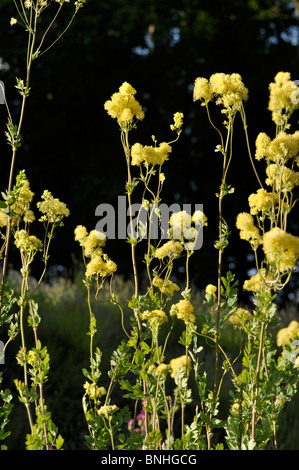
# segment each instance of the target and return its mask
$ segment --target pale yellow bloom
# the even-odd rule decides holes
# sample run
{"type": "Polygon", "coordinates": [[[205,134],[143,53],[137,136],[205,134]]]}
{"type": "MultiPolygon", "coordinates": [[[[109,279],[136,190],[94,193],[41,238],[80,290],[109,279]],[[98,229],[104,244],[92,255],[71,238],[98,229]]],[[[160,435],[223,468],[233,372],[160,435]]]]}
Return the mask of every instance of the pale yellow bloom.
{"type": "Polygon", "coordinates": [[[74,232],[75,234],[75,241],[78,241],[82,247],[84,244],[86,240],[88,233],[86,227],[80,225],[76,227],[74,232]]]}
{"type": "Polygon", "coordinates": [[[249,204],[250,208],[250,212],[252,215],[256,215],[261,212],[266,214],[270,212],[278,204],[279,200],[277,193],[268,192],[262,188],[256,191],[257,192],[250,195],[248,199],[249,204]]]}
{"type": "Polygon", "coordinates": [[[37,206],[41,213],[44,214],[39,220],[44,222],[48,222],[57,225],[62,225],[62,220],[70,215],[70,212],[65,203],[62,202],[58,199],[53,197],[50,191],[45,190],[41,197],[43,201],[37,203],[37,206]]]}
{"type": "Polygon", "coordinates": [[[271,287],[273,286],[274,278],[273,274],[269,272],[267,272],[265,268],[262,268],[254,275],[248,280],[245,281],[243,285],[243,289],[247,291],[258,292],[262,291],[267,286],[271,287]]]}
{"type": "Polygon", "coordinates": [[[188,374],[188,373],[191,369],[191,361],[189,356],[184,355],[170,360],[170,365],[172,370],[171,377],[174,378],[179,370],[182,369],[188,374]]]}
{"type": "MultiPolygon", "coordinates": [[[[82,228],[81,231],[81,235],[86,239],[82,238],[80,243],[83,243],[84,251],[84,255],[91,258],[95,256],[101,255],[103,251],[102,249],[106,242],[106,238],[105,234],[97,230],[91,230],[90,232],[85,238],[85,233],[84,232],[82,228]]],[[[78,237],[78,232],[77,235],[78,237]]]]}
{"type": "Polygon", "coordinates": [[[217,287],[214,285],[210,284],[206,286],[205,292],[209,294],[213,295],[214,298],[216,298],[217,287]]]}
{"type": "Polygon", "coordinates": [[[185,324],[191,323],[195,323],[196,318],[194,314],[193,315],[194,307],[189,300],[185,299],[181,299],[179,302],[171,306],[170,313],[172,315],[176,315],[178,319],[179,319],[183,320],[185,324]]]}
{"type": "Polygon", "coordinates": [[[97,411],[98,415],[103,416],[108,419],[120,409],[115,405],[104,405],[97,411]]]}
{"type": "Polygon", "coordinates": [[[214,73],[210,78],[210,83],[211,91],[217,96],[216,103],[221,105],[225,108],[221,111],[227,114],[228,113],[234,113],[240,110],[242,105],[243,101],[247,100],[248,96],[248,89],[244,85],[242,81],[242,77],[238,74],[234,73],[230,75],[222,73],[214,73]]]}
{"type": "Polygon", "coordinates": [[[11,17],[10,22],[10,24],[11,26],[17,23],[17,19],[13,17],[11,17]]]}
{"type": "Polygon", "coordinates": [[[17,231],[15,234],[15,245],[22,251],[29,253],[34,253],[38,251],[42,251],[43,247],[42,241],[37,238],[37,237],[33,235],[29,235],[29,233],[25,230],[24,229],[17,231]]]}
{"type": "Polygon", "coordinates": [[[156,277],[155,277],[153,281],[153,285],[156,287],[158,287],[161,292],[161,293],[165,294],[169,297],[171,297],[173,296],[175,291],[179,291],[180,290],[179,286],[175,283],[169,280],[164,280],[160,278],[156,277]]]}
{"type": "Polygon", "coordinates": [[[289,345],[293,339],[294,340],[297,337],[299,337],[299,324],[298,322],[293,320],[290,323],[287,327],[280,329],[277,334],[277,346],[282,346],[289,345]]]}
{"type": "Polygon", "coordinates": [[[176,258],[180,256],[183,250],[184,249],[182,244],[178,241],[170,240],[164,244],[160,247],[156,249],[155,253],[155,257],[159,259],[163,259],[166,257],[172,258],[176,258]]]}
{"type": "Polygon", "coordinates": [[[274,187],[275,191],[279,191],[279,190],[283,191],[288,192],[292,191],[294,187],[299,185],[299,173],[289,168],[284,165],[277,165],[273,163],[267,166],[266,171],[267,177],[265,181],[267,185],[274,187]]]}
{"type": "Polygon", "coordinates": [[[295,268],[296,263],[299,258],[299,237],[294,236],[288,233],[277,227],[274,227],[269,231],[264,234],[263,239],[263,249],[267,259],[269,263],[274,263],[278,268],[281,273],[295,268]]]}
{"type": "Polygon", "coordinates": [[[294,101],[293,96],[294,91],[296,87],[293,81],[289,72],[278,72],[274,79],[274,82],[270,83],[269,88],[270,93],[268,109],[272,112],[272,118],[275,124],[283,128],[286,126],[289,118],[291,116],[295,109],[298,109],[299,105],[294,101]]]}
{"type": "Polygon", "coordinates": [[[134,144],[131,149],[131,164],[135,166],[135,165],[139,165],[142,163],[146,165],[162,165],[166,161],[167,161],[172,150],[171,146],[165,142],[162,142],[158,147],[148,146],[144,146],[139,143],[134,144]]]}
{"type": "Polygon", "coordinates": [[[254,225],[254,221],[252,215],[244,212],[237,215],[236,226],[240,231],[240,237],[241,239],[249,241],[254,250],[261,244],[262,238],[257,227],[254,225]]]}
{"type": "Polygon", "coordinates": [[[121,128],[131,126],[135,118],[138,120],[142,120],[144,117],[144,113],[141,106],[134,96],[136,93],[136,91],[129,83],[125,82],[119,87],[119,92],[112,94],[111,100],[105,101],[104,107],[108,114],[113,118],[117,119],[118,122],[121,128]]]}
{"type": "Polygon", "coordinates": [[[150,311],[148,310],[144,311],[141,315],[141,319],[143,320],[147,320],[150,324],[157,325],[161,325],[166,322],[168,321],[167,315],[164,311],[159,309],[157,309],[150,311]]]}
{"type": "Polygon", "coordinates": [[[251,313],[247,310],[242,308],[238,308],[234,314],[230,315],[228,322],[232,324],[234,328],[244,328],[244,325],[249,322],[249,321],[252,317],[251,313]]]}
{"type": "Polygon", "coordinates": [[[214,96],[210,86],[209,81],[205,78],[201,77],[197,77],[194,84],[193,95],[193,101],[201,100],[202,101],[202,105],[204,105],[213,99],[214,96]]]}
{"type": "Polygon", "coordinates": [[[83,386],[86,391],[86,393],[92,401],[93,400],[97,400],[107,393],[105,388],[104,387],[100,387],[98,386],[94,383],[85,382],[85,383],[83,386]]]}

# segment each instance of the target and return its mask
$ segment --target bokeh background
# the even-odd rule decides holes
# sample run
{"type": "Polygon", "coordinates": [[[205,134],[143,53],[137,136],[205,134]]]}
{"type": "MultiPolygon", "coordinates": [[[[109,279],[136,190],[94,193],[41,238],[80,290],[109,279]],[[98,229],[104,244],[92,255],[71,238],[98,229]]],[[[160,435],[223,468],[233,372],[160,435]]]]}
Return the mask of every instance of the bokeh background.
{"type": "MultiPolygon", "coordinates": [[[[109,203],[117,207],[117,197],[125,192],[126,168],[117,125],[104,110],[104,102],[127,80],[137,91],[137,98],[145,110],[145,118],[131,134],[131,141],[150,145],[153,133],[159,142],[172,140],[173,135],[169,128],[174,112],[184,112],[184,131],[164,168],[166,179],[162,201],[170,203],[202,204],[209,223],[204,233],[203,247],[193,256],[190,269],[194,284],[199,292],[210,282],[215,283],[217,272],[217,253],[212,244],[217,237],[217,199],[215,195],[219,187],[221,167],[220,154],[213,151],[218,143],[217,135],[210,127],[204,108],[193,102],[192,92],[195,78],[199,76],[208,77],[215,72],[240,73],[249,91],[249,99],[246,105],[248,128],[253,153],[256,136],[263,131],[274,137],[275,128],[268,110],[268,86],[278,71],[289,71],[294,80],[299,80],[299,2],[283,0],[229,0],[223,1],[189,0],[88,0],[70,29],[56,46],[33,64],[31,87],[23,129],[23,144],[18,153],[16,171],[25,169],[37,201],[45,188],[68,204],[71,215],[59,231],[52,247],[49,276],[53,273],[76,285],[76,292],[63,305],[65,332],[57,333],[63,322],[54,317],[55,307],[59,310],[60,294],[56,292],[51,301],[44,292],[43,307],[50,312],[45,322],[51,330],[54,367],[59,368],[62,356],[69,357],[69,350],[76,351],[70,371],[82,363],[80,331],[82,318],[73,308],[81,306],[80,287],[76,284],[80,252],[73,239],[74,227],[83,223],[90,231],[96,224],[95,208],[102,203],[109,203]],[[77,320],[67,319],[71,312],[77,320]]],[[[234,144],[234,156],[227,180],[236,190],[224,200],[224,216],[231,229],[230,244],[225,254],[225,268],[235,273],[242,284],[252,266],[247,244],[239,240],[235,225],[236,214],[248,209],[247,197],[258,188],[249,159],[241,122],[237,119],[234,144]]],[[[17,25],[10,27],[10,18],[16,14],[13,0],[0,0],[0,78],[5,84],[7,98],[14,118],[18,118],[20,101],[15,85],[15,77],[24,78],[24,60],[26,48],[26,32],[17,25]]],[[[110,240],[106,250],[116,262],[124,280],[130,282],[130,247],[122,240],[110,240]]],[[[5,106],[0,106],[1,189],[7,185],[10,154],[4,135],[6,120],[5,106]]],[[[294,273],[289,289],[278,298],[283,309],[292,301],[292,314],[297,315],[297,294],[298,274],[294,273]]],[[[65,12],[51,32],[53,39],[62,31],[72,8],[71,4],[65,7],[65,12]]],[[[298,209],[294,209],[289,228],[294,235],[299,235],[298,209]]],[[[62,390],[56,388],[57,402],[68,403],[62,390]]],[[[69,393],[74,377],[63,376],[69,393]]],[[[262,161],[256,166],[262,179],[264,169],[262,161]]],[[[70,448],[78,445],[74,436],[68,442],[70,448]]],[[[293,120],[293,130],[298,128],[298,113],[293,120]]],[[[214,120],[219,119],[219,109],[213,108],[214,120]]],[[[42,28],[47,26],[46,15],[40,19],[42,28]]],[[[240,288],[240,297],[243,302],[249,301],[240,288]]],[[[73,395],[76,403],[81,393],[80,389],[73,395]]],[[[182,269],[177,272],[178,279],[184,274],[182,269]]],[[[129,287],[124,283],[123,292],[129,287]]]]}

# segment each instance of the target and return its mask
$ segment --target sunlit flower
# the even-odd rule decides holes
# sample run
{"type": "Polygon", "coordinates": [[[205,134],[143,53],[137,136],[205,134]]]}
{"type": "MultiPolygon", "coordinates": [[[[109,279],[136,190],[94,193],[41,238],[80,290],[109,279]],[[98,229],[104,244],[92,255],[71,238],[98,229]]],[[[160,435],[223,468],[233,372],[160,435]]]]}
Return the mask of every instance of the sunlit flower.
{"type": "Polygon", "coordinates": [[[289,345],[293,339],[294,340],[297,337],[299,337],[299,324],[298,322],[293,320],[290,323],[287,327],[280,329],[277,334],[277,346],[282,346],[289,345]]]}
{"type": "Polygon", "coordinates": [[[179,302],[171,306],[170,313],[172,315],[176,315],[178,319],[179,319],[183,320],[185,324],[192,323],[194,323],[196,318],[194,314],[193,315],[194,307],[189,300],[185,299],[181,299],[179,302]]]}
{"type": "Polygon", "coordinates": [[[180,256],[183,250],[184,249],[182,244],[178,241],[170,240],[164,244],[160,247],[156,249],[155,253],[155,257],[159,259],[163,259],[166,257],[172,258],[176,258],[180,256]]]}
{"type": "Polygon", "coordinates": [[[129,83],[125,82],[119,87],[119,92],[112,94],[111,100],[105,101],[104,107],[108,114],[113,118],[117,119],[118,122],[121,128],[133,125],[132,124],[134,119],[141,120],[144,118],[144,113],[141,106],[134,96],[136,93],[136,91],[129,83]]]}
{"type": "Polygon", "coordinates": [[[297,261],[299,257],[299,237],[294,236],[288,233],[277,227],[274,227],[269,231],[264,234],[263,239],[263,249],[267,259],[269,263],[274,263],[278,268],[280,272],[283,272],[294,269],[297,261]]]}
{"type": "Polygon", "coordinates": [[[41,213],[44,214],[39,220],[44,222],[48,222],[57,225],[62,225],[62,220],[70,215],[70,212],[65,203],[62,202],[58,199],[53,197],[50,191],[45,190],[42,195],[42,201],[37,203],[37,206],[41,213]]]}
{"type": "Polygon", "coordinates": [[[187,375],[191,368],[191,361],[189,356],[184,355],[170,360],[170,365],[172,369],[171,377],[174,379],[178,371],[182,369],[186,371],[187,375]]]}
{"type": "Polygon", "coordinates": [[[272,112],[272,118],[275,124],[283,128],[287,125],[288,120],[296,108],[297,110],[299,106],[293,98],[293,94],[296,87],[293,80],[291,80],[291,76],[289,72],[278,72],[274,79],[274,82],[270,83],[269,88],[270,93],[268,109],[272,112]]]}
{"type": "Polygon", "coordinates": [[[248,199],[249,204],[250,208],[250,214],[255,215],[261,212],[264,213],[269,213],[276,205],[279,201],[278,194],[271,192],[267,192],[264,188],[260,188],[257,192],[250,195],[248,199]]]}
{"type": "Polygon", "coordinates": [[[253,218],[251,214],[243,212],[243,213],[238,214],[236,222],[236,226],[240,231],[240,237],[241,239],[249,241],[254,250],[260,245],[262,239],[258,229],[254,224],[253,218]]]}

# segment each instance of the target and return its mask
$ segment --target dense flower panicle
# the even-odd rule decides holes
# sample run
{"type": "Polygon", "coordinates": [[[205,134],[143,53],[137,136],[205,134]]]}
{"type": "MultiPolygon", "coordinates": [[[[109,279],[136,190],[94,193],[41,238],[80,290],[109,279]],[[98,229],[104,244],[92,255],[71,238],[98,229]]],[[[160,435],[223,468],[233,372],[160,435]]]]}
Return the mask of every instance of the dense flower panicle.
{"type": "Polygon", "coordinates": [[[50,191],[45,190],[42,195],[43,201],[37,203],[37,206],[41,213],[44,214],[39,220],[43,222],[47,222],[52,223],[56,225],[62,225],[62,220],[70,215],[70,212],[65,203],[62,202],[58,199],[53,197],[50,191]]]}
{"type": "Polygon", "coordinates": [[[295,186],[299,186],[299,173],[283,165],[279,166],[274,163],[267,166],[266,171],[267,179],[266,177],[265,183],[270,186],[274,187],[275,191],[291,192],[295,186]]]}
{"type": "Polygon", "coordinates": [[[105,388],[104,387],[100,387],[98,386],[94,383],[85,382],[84,386],[83,386],[86,391],[86,393],[92,401],[93,400],[97,400],[107,393],[105,388]]]}
{"type": "Polygon", "coordinates": [[[213,295],[214,298],[216,298],[217,287],[215,285],[209,284],[206,287],[205,291],[208,295],[209,294],[213,295]]]}
{"type": "Polygon", "coordinates": [[[90,261],[87,265],[85,275],[89,278],[95,276],[95,277],[100,276],[104,278],[113,274],[117,270],[117,266],[116,263],[109,259],[103,259],[101,255],[95,255],[90,261]]]}
{"type": "Polygon", "coordinates": [[[112,94],[111,100],[105,101],[104,107],[108,114],[113,118],[117,119],[118,122],[121,128],[125,126],[132,125],[134,119],[141,120],[144,118],[144,113],[141,106],[134,96],[136,93],[136,91],[129,83],[125,82],[119,87],[119,92],[112,94]]]}
{"type": "Polygon", "coordinates": [[[208,220],[204,213],[200,210],[197,210],[193,213],[191,221],[197,226],[207,226],[208,224],[208,220]]]}
{"type": "Polygon", "coordinates": [[[171,297],[174,295],[175,291],[179,291],[180,290],[179,286],[175,283],[169,280],[164,280],[158,277],[155,277],[153,280],[153,285],[158,288],[161,292],[161,293],[165,294],[169,297],[171,297]]]}
{"type": "MultiPolygon", "coordinates": [[[[91,230],[89,234],[87,235],[85,239],[80,238],[82,239],[81,240],[80,244],[83,243],[84,251],[84,256],[91,258],[100,255],[102,255],[103,251],[103,247],[104,247],[106,242],[106,238],[105,234],[99,231],[94,229],[95,230],[91,230]]],[[[81,236],[85,237],[84,236],[84,232],[83,228],[80,228],[81,232],[81,236]]],[[[77,238],[78,236],[79,228],[77,231],[77,238]]]]}
{"type": "Polygon", "coordinates": [[[296,263],[299,258],[299,237],[294,236],[284,231],[278,227],[274,227],[263,235],[263,249],[267,259],[269,263],[274,263],[278,268],[281,273],[295,268],[296,263]]]}
{"type": "Polygon", "coordinates": [[[295,110],[299,108],[299,104],[294,99],[294,93],[296,89],[296,86],[293,80],[291,80],[291,76],[289,72],[278,72],[274,79],[274,82],[270,83],[269,88],[270,94],[268,108],[272,113],[272,117],[273,121],[276,125],[284,128],[289,118],[295,110]]]}
{"type": "Polygon", "coordinates": [[[88,233],[86,227],[80,225],[76,227],[74,232],[75,234],[75,241],[78,241],[81,246],[84,246],[85,242],[87,238],[88,233]]]}
{"type": "Polygon", "coordinates": [[[255,193],[251,194],[248,198],[250,209],[250,215],[256,215],[261,212],[265,214],[270,213],[273,208],[278,204],[279,198],[277,194],[272,192],[267,192],[265,189],[261,188],[255,193]]]}
{"type": "Polygon", "coordinates": [[[175,130],[178,132],[180,132],[183,125],[183,121],[184,115],[183,113],[178,112],[174,114],[174,124],[173,124],[170,126],[171,130],[175,130]]]}
{"type": "Polygon", "coordinates": [[[142,164],[148,165],[162,165],[166,161],[167,161],[172,150],[171,146],[165,142],[162,142],[158,147],[148,146],[144,146],[139,143],[134,144],[131,149],[131,163],[133,166],[142,164]]]}
{"type": "Polygon", "coordinates": [[[287,327],[280,329],[277,334],[277,346],[282,346],[290,345],[291,341],[295,339],[295,338],[299,338],[299,323],[293,319],[287,327]]]}
{"type": "Polygon", "coordinates": [[[37,237],[33,235],[29,235],[29,233],[25,230],[24,229],[17,231],[15,234],[15,244],[20,250],[28,253],[32,252],[34,253],[38,251],[42,251],[43,247],[43,243],[37,237]]]}
{"type": "Polygon", "coordinates": [[[194,84],[193,95],[193,99],[194,101],[201,100],[203,101],[202,105],[204,105],[213,99],[214,96],[209,83],[208,79],[201,77],[197,77],[194,84]]]}
{"type": "Polygon", "coordinates": [[[155,325],[161,325],[166,322],[168,321],[167,315],[164,311],[159,309],[157,309],[150,311],[148,310],[144,311],[141,315],[141,319],[143,320],[147,320],[150,324],[155,325]]]}
{"type": "MultiPolygon", "coordinates": [[[[18,192],[16,199],[14,203],[11,207],[12,215],[13,213],[12,220],[12,225],[16,225],[20,223],[22,219],[25,221],[33,221],[35,218],[32,211],[30,211],[30,205],[35,194],[31,191],[29,182],[26,178],[23,182],[21,187],[18,192]]],[[[7,226],[8,217],[4,214],[5,217],[2,217],[2,222],[7,226]]]]}
{"type": "Polygon", "coordinates": [[[236,222],[236,226],[240,231],[240,237],[241,239],[249,241],[255,250],[262,242],[262,238],[258,229],[254,224],[254,220],[251,214],[243,212],[243,213],[238,214],[236,222]]]}
{"type": "Polygon", "coordinates": [[[255,157],[259,160],[264,158],[268,161],[278,162],[285,163],[290,159],[298,157],[299,151],[299,131],[295,131],[293,134],[289,134],[281,130],[272,141],[268,135],[263,132],[259,133],[259,134],[256,140],[256,152],[255,157]]]}
{"type": "Polygon", "coordinates": [[[244,86],[241,75],[234,73],[232,74],[216,73],[210,77],[209,82],[206,78],[198,77],[195,81],[193,95],[193,101],[202,100],[204,105],[213,99],[214,95],[216,98],[216,104],[222,105],[224,109],[222,111],[223,113],[228,114],[232,113],[233,114],[241,109],[242,102],[248,99],[248,89],[244,86]]]}
{"type": "Polygon", "coordinates": [[[244,328],[245,324],[249,322],[252,317],[252,314],[247,310],[243,308],[238,308],[234,314],[230,315],[228,322],[232,324],[234,328],[244,328]]]}
{"type": "Polygon", "coordinates": [[[184,355],[170,360],[169,366],[170,365],[172,370],[171,377],[174,378],[179,370],[182,369],[188,374],[188,373],[191,369],[191,360],[189,356],[184,355]]]}
{"type": "Polygon", "coordinates": [[[185,324],[191,323],[195,323],[196,318],[194,314],[193,315],[194,307],[189,300],[185,299],[181,299],[179,302],[171,306],[170,313],[171,315],[175,315],[179,319],[183,320],[185,324]]]}
{"type": "Polygon", "coordinates": [[[176,258],[180,256],[184,248],[182,244],[178,241],[170,240],[164,244],[160,247],[156,249],[155,253],[155,257],[159,259],[163,259],[166,257],[172,258],[176,258]]]}
{"type": "Polygon", "coordinates": [[[107,419],[108,419],[120,409],[115,405],[102,405],[98,411],[97,410],[98,415],[105,417],[107,419]]]}
{"type": "Polygon", "coordinates": [[[272,286],[274,281],[274,276],[271,272],[267,272],[265,268],[261,268],[258,272],[249,279],[244,282],[243,287],[244,290],[254,292],[254,293],[259,292],[263,290],[265,286],[272,286]]]}

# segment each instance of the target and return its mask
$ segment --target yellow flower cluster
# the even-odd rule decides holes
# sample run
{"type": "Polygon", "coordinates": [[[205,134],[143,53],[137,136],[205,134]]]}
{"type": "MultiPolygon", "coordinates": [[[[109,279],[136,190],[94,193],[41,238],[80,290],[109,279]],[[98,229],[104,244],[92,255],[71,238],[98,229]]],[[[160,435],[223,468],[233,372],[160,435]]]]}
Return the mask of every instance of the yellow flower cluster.
{"type": "Polygon", "coordinates": [[[37,203],[37,206],[41,213],[44,214],[39,220],[43,222],[47,222],[51,223],[55,225],[62,225],[62,221],[64,217],[67,217],[71,214],[65,203],[62,202],[58,199],[53,197],[50,191],[45,190],[41,197],[43,201],[37,203]]]}
{"type": "Polygon", "coordinates": [[[158,277],[155,277],[153,281],[153,285],[158,288],[159,288],[160,292],[167,295],[168,297],[172,297],[173,296],[175,291],[179,291],[180,290],[179,286],[175,283],[169,280],[164,280],[158,277]]]}
{"type": "Polygon", "coordinates": [[[112,94],[111,100],[105,101],[104,107],[107,112],[112,118],[117,119],[118,123],[121,128],[132,126],[134,119],[141,120],[144,118],[144,113],[140,104],[135,98],[136,91],[129,83],[125,82],[119,87],[119,92],[112,94]]]}
{"type": "Polygon", "coordinates": [[[97,400],[107,393],[105,388],[104,387],[100,387],[98,386],[94,383],[85,382],[84,386],[83,386],[86,391],[86,393],[92,401],[93,400],[97,400]]]}
{"type": "Polygon", "coordinates": [[[209,80],[199,77],[195,80],[193,94],[193,101],[202,100],[204,105],[213,99],[214,95],[216,98],[216,104],[224,106],[222,112],[226,114],[234,113],[240,110],[242,105],[242,102],[248,98],[248,89],[244,86],[241,75],[234,73],[232,74],[216,73],[211,76],[209,80]]]}
{"type": "Polygon", "coordinates": [[[257,160],[264,158],[268,161],[279,162],[286,163],[289,159],[297,157],[299,152],[299,131],[296,131],[292,134],[288,134],[284,131],[280,131],[272,141],[266,133],[262,132],[258,135],[255,143],[256,149],[255,156],[257,160]]]}
{"type": "Polygon", "coordinates": [[[97,410],[98,415],[105,417],[107,419],[108,419],[120,409],[115,405],[102,405],[98,411],[97,410]]]}
{"type": "Polygon", "coordinates": [[[272,209],[278,204],[279,200],[278,195],[272,192],[268,192],[262,188],[256,191],[257,192],[250,195],[248,199],[249,204],[250,208],[250,212],[252,215],[256,215],[261,212],[264,214],[270,213],[272,209]]]}
{"type": "Polygon", "coordinates": [[[168,158],[172,150],[171,146],[165,142],[162,142],[158,147],[148,146],[144,146],[139,143],[134,144],[131,149],[131,162],[134,166],[142,164],[149,165],[162,165],[168,158]]]}
{"type": "Polygon", "coordinates": [[[106,254],[103,254],[103,248],[106,242],[106,236],[101,232],[97,230],[92,230],[88,234],[86,227],[80,225],[75,228],[75,240],[79,242],[82,247],[84,256],[91,259],[87,265],[85,275],[89,278],[94,276],[98,278],[99,274],[102,278],[111,275],[117,270],[117,266],[115,262],[109,259],[106,254]]]}
{"type": "Polygon", "coordinates": [[[217,287],[214,285],[210,284],[206,286],[205,292],[208,294],[213,295],[214,298],[216,298],[217,287]]]}
{"type": "Polygon", "coordinates": [[[235,328],[244,328],[244,325],[249,322],[249,321],[252,317],[251,313],[247,310],[243,308],[238,308],[235,313],[230,316],[228,320],[233,326],[235,328]]]}
{"type": "Polygon", "coordinates": [[[254,220],[252,215],[244,212],[237,215],[236,226],[240,231],[240,237],[241,239],[249,241],[253,249],[257,249],[257,247],[262,243],[262,238],[258,229],[254,224],[254,220]]]}
{"type": "Polygon", "coordinates": [[[299,186],[299,173],[289,168],[284,165],[279,166],[275,164],[271,164],[267,166],[266,171],[267,177],[266,181],[265,181],[267,185],[274,187],[275,191],[291,192],[295,186],[299,186]]]}
{"type": "Polygon", "coordinates": [[[165,243],[160,247],[156,249],[155,253],[155,257],[159,259],[163,259],[167,257],[171,259],[176,258],[178,258],[181,254],[184,248],[182,244],[178,241],[170,240],[169,241],[165,243]]]}
{"type": "Polygon", "coordinates": [[[185,299],[181,299],[179,302],[171,306],[170,313],[171,316],[175,315],[179,319],[183,320],[185,324],[192,323],[194,323],[196,319],[195,315],[193,314],[194,310],[194,307],[189,300],[185,299]]]}
{"type": "Polygon", "coordinates": [[[196,242],[200,229],[207,225],[207,218],[203,212],[199,210],[196,210],[191,217],[191,215],[185,211],[181,211],[173,213],[170,217],[169,222],[170,227],[168,233],[168,234],[171,239],[180,240],[184,245],[186,249],[192,251],[196,242]],[[195,223],[195,227],[191,225],[195,223]]]}
{"type": "Polygon", "coordinates": [[[277,346],[282,346],[289,345],[294,338],[299,338],[299,324],[298,322],[293,320],[290,323],[287,327],[280,329],[277,334],[277,346]]]}
{"type": "Polygon", "coordinates": [[[171,130],[175,130],[179,133],[180,132],[183,125],[183,121],[184,115],[183,113],[178,112],[174,114],[174,124],[173,124],[170,126],[171,130]]]}
{"type": "Polygon", "coordinates": [[[293,98],[296,87],[293,80],[291,80],[291,76],[289,72],[279,72],[275,77],[273,82],[269,84],[270,96],[269,101],[268,108],[272,113],[272,118],[274,123],[278,126],[284,128],[289,118],[293,114],[294,110],[299,108],[299,104],[297,104],[293,98]]]}
{"type": "Polygon", "coordinates": [[[274,277],[272,273],[268,272],[267,272],[265,268],[261,268],[259,271],[248,280],[245,281],[243,285],[243,289],[247,291],[258,292],[263,290],[263,289],[266,285],[270,286],[272,285],[274,281],[274,277]]]}
{"type": "Polygon", "coordinates": [[[170,360],[170,365],[172,370],[171,377],[174,378],[179,370],[183,368],[186,372],[188,375],[188,373],[191,369],[191,361],[189,356],[184,355],[170,360]]]}
{"type": "Polygon", "coordinates": [[[264,234],[263,239],[263,249],[267,259],[269,263],[275,263],[281,273],[290,270],[294,269],[296,263],[299,258],[299,237],[291,235],[278,227],[274,227],[269,231],[264,234]]]}
{"type": "Polygon", "coordinates": [[[22,230],[17,231],[14,236],[15,238],[15,243],[16,247],[20,249],[22,251],[28,253],[34,253],[38,251],[42,251],[43,247],[42,241],[37,238],[37,237],[33,235],[29,235],[29,234],[26,230],[22,229],[22,230]]]}
{"type": "Polygon", "coordinates": [[[167,315],[164,311],[159,309],[157,309],[150,311],[148,310],[144,311],[141,315],[141,319],[144,320],[148,321],[150,324],[155,325],[161,325],[166,322],[168,321],[167,315]]]}
{"type": "MultiPolygon", "coordinates": [[[[34,193],[31,191],[29,181],[26,179],[24,179],[21,187],[19,190],[15,201],[10,208],[13,215],[11,220],[12,226],[18,225],[22,220],[26,223],[30,223],[34,221],[35,217],[33,212],[34,211],[30,210],[30,205],[33,199],[34,193]]],[[[1,211],[0,212],[0,227],[5,227],[8,223],[8,215],[1,211]]]]}

